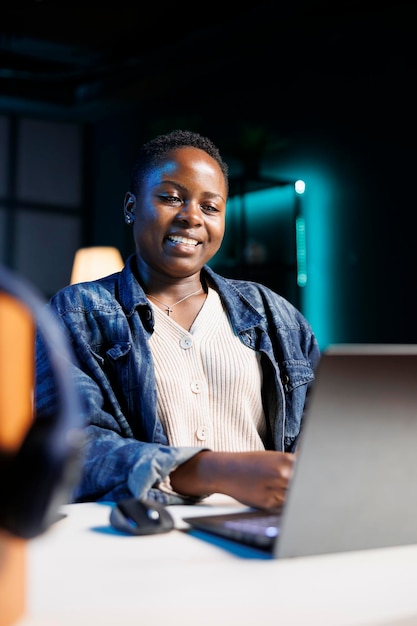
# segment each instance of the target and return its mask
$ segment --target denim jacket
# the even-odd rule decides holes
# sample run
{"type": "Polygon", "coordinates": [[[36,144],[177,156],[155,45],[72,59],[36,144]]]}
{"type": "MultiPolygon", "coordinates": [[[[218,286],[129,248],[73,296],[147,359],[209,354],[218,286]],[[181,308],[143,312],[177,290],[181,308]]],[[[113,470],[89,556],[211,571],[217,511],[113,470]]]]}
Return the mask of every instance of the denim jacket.
{"type": "MultiPolygon", "coordinates": [[[[95,281],[68,286],[57,293],[48,304],[62,323],[73,349],[76,362],[74,374],[86,415],[86,438],[82,474],[72,497],[74,501],[97,500],[114,500],[131,496],[154,498],[166,503],[190,503],[190,499],[156,488],[177,466],[201,451],[202,447],[176,447],[168,445],[167,436],[157,416],[157,395],[154,369],[149,342],[154,326],[153,312],[136,276],[136,255],[132,253],[121,272],[95,281]]],[[[260,353],[263,377],[262,398],[270,436],[270,449],[293,451],[299,434],[308,391],[314,378],[314,371],[319,359],[319,349],[314,335],[307,321],[289,302],[266,287],[253,282],[223,278],[206,265],[202,271],[203,278],[218,292],[237,334],[245,345],[260,353]]],[[[53,375],[45,355],[42,340],[38,335],[36,349],[36,411],[40,416],[53,413],[56,400],[51,382],[53,375]]]]}

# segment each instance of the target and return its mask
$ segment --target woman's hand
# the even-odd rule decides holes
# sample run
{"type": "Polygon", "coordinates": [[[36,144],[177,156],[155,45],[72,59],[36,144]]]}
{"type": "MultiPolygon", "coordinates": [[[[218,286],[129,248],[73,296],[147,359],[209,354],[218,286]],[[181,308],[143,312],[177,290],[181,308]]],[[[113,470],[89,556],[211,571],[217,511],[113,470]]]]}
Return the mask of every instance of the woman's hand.
{"type": "Polygon", "coordinates": [[[260,451],[236,453],[203,451],[180,466],[170,475],[171,484],[174,490],[184,495],[195,496],[201,496],[212,493],[221,493],[231,496],[243,504],[254,507],[267,509],[280,507],[285,499],[289,482],[292,475],[296,458],[294,454],[272,451],[260,451]]]}

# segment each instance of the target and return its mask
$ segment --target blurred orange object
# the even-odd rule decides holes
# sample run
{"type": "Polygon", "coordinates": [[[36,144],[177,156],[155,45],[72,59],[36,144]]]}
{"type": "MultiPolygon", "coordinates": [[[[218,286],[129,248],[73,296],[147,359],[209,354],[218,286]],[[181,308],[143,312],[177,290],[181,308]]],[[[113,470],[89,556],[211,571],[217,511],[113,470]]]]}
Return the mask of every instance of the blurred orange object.
{"type": "MultiPolygon", "coordinates": [[[[12,454],[18,449],[31,424],[33,412],[33,401],[32,397],[34,373],[34,322],[30,311],[15,298],[0,291],[0,455],[12,454]]],[[[13,536],[0,530],[0,626],[10,626],[22,618],[25,612],[26,594],[26,555],[27,541],[13,536]]]]}

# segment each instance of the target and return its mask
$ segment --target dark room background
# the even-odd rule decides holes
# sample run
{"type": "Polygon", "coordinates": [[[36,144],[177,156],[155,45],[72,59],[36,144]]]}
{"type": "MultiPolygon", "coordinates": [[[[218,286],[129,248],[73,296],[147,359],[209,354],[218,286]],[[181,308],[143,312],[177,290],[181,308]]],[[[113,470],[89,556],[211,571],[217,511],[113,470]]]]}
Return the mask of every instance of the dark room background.
{"type": "Polygon", "coordinates": [[[250,9],[210,9],[211,15],[194,20],[159,5],[145,19],[142,8],[120,2],[115,9],[90,9],[45,2],[27,2],[6,10],[0,29],[0,261],[23,275],[48,297],[69,282],[74,253],[80,246],[115,245],[125,259],[133,250],[131,234],[123,222],[122,203],[136,149],[142,141],[173,128],[189,128],[210,136],[218,145],[231,170],[231,194],[224,247],[211,264],[221,273],[263,281],[293,301],[311,321],[322,347],[339,342],[417,343],[415,314],[417,257],[416,248],[415,150],[416,130],[416,22],[413,3],[318,2],[292,3],[260,2],[250,9]],[[303,179],[306,191],[298,196],[293,183],[303,179]],[[63,29],[53,29],[54,19],[63,29]]]}

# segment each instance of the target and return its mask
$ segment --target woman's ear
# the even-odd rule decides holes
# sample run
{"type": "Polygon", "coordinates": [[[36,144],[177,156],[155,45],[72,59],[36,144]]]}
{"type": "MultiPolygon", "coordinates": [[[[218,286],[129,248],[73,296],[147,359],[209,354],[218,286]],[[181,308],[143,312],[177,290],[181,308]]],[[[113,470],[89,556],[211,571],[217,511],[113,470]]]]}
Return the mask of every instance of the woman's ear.
{"type": "Polygon", "coordinates": [[[124,199],[124,212],[125,222],[128,224],[132,224],[135,218],[135,213],[136,199],[135,195],[130,192],[127,192],[124,199]]]}

